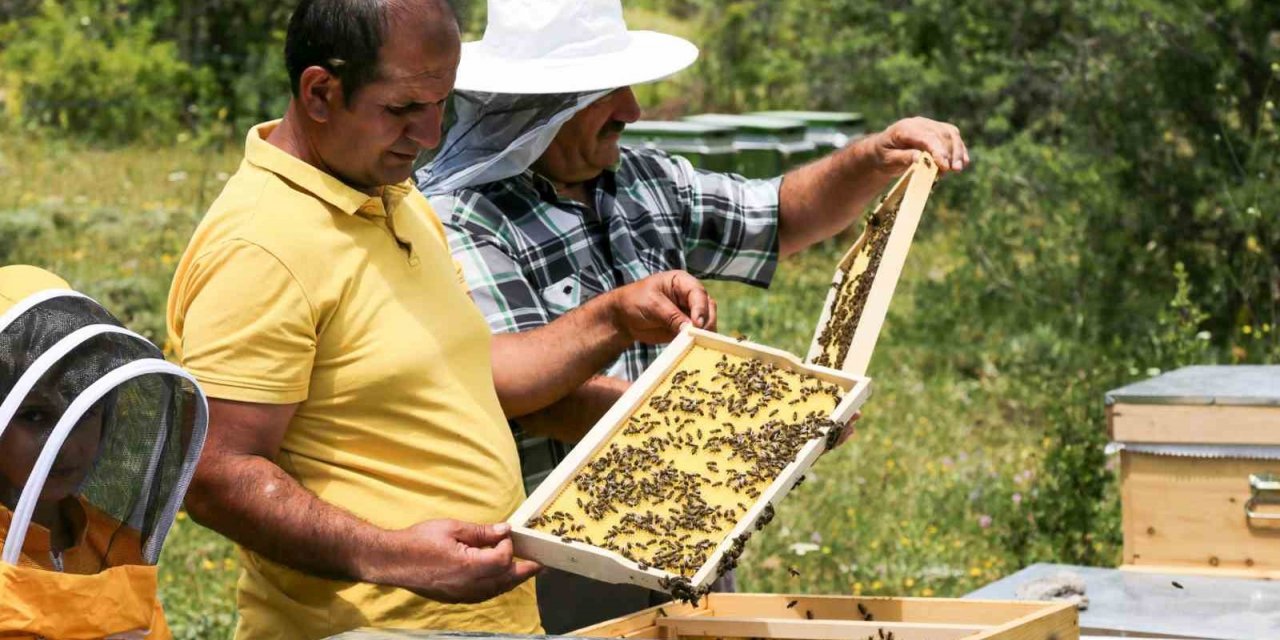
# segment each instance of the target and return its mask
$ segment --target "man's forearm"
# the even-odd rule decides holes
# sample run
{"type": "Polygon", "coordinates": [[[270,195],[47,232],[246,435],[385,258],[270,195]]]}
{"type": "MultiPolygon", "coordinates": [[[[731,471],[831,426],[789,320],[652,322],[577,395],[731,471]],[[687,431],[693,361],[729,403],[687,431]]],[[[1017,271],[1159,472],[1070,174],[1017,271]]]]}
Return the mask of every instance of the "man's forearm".
{"type": "Polygon", "coordinates": [[[856,221],[867,206],[893,179],[892,173],[881,172],[876,153],[875,133],[818,161],[791,171],[785,175],[780,190],[780,219],[779,223],[780,253],[784,256],[791,255],[838,233],[856,221]]]}
{"type": "Polygon", "coordinates": [[[336,580],[378,582],[378,570],[391,533],[366,522],[345,510],[323,501],[302,486],[272,461],[260,456],[223,454],[216,459],[205,459],[187,497],[187,509],[197,521],[270,560],[309,574],[336,580]]]}
{"type": "Polygon", "coordinates": [[[500,334],[493,337],[492,352],[494,383],[505,414],[510,418],[525,416],[543,409],[564,398],[601,370],[632,344],[631,338],[618,329],[611,315],[609,294],[605,293],[543,327],[515,334],[500,334]]]}
{"type": "Polygon", "coordinates": [[[523,429],[532,434],[548,437],[571,444],[579,441],[590,429],[617,401],[630,385],[626,380],[603,376],[596,376],[577,388],[564,398],[543,409],[519,418],[518,422],[523,429]]]}

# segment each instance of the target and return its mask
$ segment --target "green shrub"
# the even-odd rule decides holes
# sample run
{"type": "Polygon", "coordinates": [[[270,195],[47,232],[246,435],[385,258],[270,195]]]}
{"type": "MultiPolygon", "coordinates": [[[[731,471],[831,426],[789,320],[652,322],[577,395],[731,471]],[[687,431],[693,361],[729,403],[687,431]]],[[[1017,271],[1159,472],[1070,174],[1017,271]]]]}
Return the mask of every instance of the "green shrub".
{"type": "Polygon", "coordinates": [[[3,75],[6,120],[20,128],[45,127],[99,143],[121,143],[135,140],[168,141],[192,123],[190,105],[197,101],[208,78],[179,59],[175,44],[155,40],[153,24],[124,10],[87,0],[66,3],[46,0],[38,14],[13,22],[0,29],[0,71],[3,75]]]}

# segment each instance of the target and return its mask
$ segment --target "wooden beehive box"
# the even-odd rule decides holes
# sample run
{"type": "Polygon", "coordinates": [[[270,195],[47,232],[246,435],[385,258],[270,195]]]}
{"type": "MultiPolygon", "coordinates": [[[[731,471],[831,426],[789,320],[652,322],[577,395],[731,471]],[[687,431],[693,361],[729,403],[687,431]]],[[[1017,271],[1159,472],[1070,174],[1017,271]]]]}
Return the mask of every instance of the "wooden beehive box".
{"type": "Polygon", "coordinates": [[[839,369],[857,375],[865,374],[926,202],[937,177],[937,168],[930,155],[922,153],[920,159],[898,180],[878,206],[866,219],[863,232],[837,265],[829,292],[817,325],[806,361],[839,369]]]}
{"type": "MultiPolygon", "coordinates": [[[[517,555],[549,566],[607,582],[630,583],[693,598],[733,564],[752,531],[773,517],[773,505],[787,494],[828,445],[827,436],[835,435],[830,425],[845,425],[870,394],[870,380],[831,369],[806,365],[787,352],[687,327],[509,519],[517,555]],[[737,381],[713,380],[723,372],[735,372],[740,379],[747,367],[770,367],[806,376],[810,387],[838,390],[838,403],[824,395],[803,393],[803,383],[782,396],[777,416],[752,414],[744,405],[732,422],[694,423],[677,428],[663,423],[671,417],[654,408],[668,399],[672,385],[738,385],[737,381]],[[621,548],[626,542],[656,544],[645,530],[619,535],[614,527],[628,526],[655,509],[660,516],[666,502],[648,498],[671,490],[663,487],[697,485],[691,476],[706,468],[707,484],[699,484],[698,498],[680,498],[681,514],[687,514],[700,504],[724,508],[722,515],[711,519],[714,530],[686,543],[703,545],[700,553],[689,552],[689,558],[706,557],[697,567],[651,566],[647,561],[660,549],[621,548]],[[804,421],[807,414],[818,415],[830,421],[809,427],[814,437],[798,441],[796,452],[783,463],[774,458],[769,477],[756,478],[747,488],[731,486],[748,475],[745,461],[711,453],[713,437],[727,443],[720,450],[755,449],[761,440],[751,441],[749,424],[804,421]],[[609,502],[597,497],[615,490],[645,499],[614,511],[601,507],[609,502]],[[640,444],[656,437],[678,439],[681,446],[669,446],[656,454],[640,444]]],[[[743,379],[773,388],[782,386],[758,371],[743,379]]],[[[704,409],[713,416],[729,409],[704,409]]],[[[725,406],[740,406],[727,400],[725,406]]]]}
{"type": "Polygon", "coordinates": [[[1280,579],[1280,366],[1201,366],[1184,368],[1107,393],[1107,413],[1112,449],[1120,452],[1124,569],[1280,579]]]}
{"type": "Polygon", "coordinates": [[[686,638],[714,638],[721,640],[754,638],[808,640],[853,640],[890,638],[900,640],[1074,640],[1080,638],[1076,606],[1065,603],[953,599],[712,593],[696,605],[673,603],[575,631],[572,636],[607,638],[636,638],[670,640],[686,638]]]}

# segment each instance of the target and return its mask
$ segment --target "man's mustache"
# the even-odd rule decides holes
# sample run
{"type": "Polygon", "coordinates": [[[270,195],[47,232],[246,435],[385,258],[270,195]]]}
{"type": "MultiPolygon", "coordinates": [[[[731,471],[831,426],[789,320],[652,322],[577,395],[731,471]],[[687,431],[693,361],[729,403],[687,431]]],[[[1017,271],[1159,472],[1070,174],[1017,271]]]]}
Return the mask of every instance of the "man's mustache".
{"type": "Polygon", "coordinates": [[[599,137],[605,137],[609,135],[622,132],[626,128],[626,123],[618,120],[611,120],[599,132],[599,137]]]}

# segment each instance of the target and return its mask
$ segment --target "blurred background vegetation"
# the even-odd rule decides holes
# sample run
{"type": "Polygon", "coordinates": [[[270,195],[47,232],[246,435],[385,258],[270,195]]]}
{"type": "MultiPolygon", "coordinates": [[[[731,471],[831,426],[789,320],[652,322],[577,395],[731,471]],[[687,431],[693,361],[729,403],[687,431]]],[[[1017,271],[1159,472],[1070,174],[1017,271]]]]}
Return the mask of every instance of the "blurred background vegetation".
{"type": "MultiPolygon", "coordinates": [[[[1271,363],[1280,360],[1280,200],[1276,101],[1280,94],[1280,3],[1258,0],[1120,0],[943,2],[939,0],[628,0],[629,24],[684,35],[703,48],[695,68],[637,91],[651,118],[699,112],[791,108],[861,111],[875,128],[916,113],[956,123],[964,133],[975,164],[936,188],[870,373],[878,385],[856,440],[819,464],[814,477],[783,505],[775,524],[753,542],[739,572],[746,589],[956,596],[1036,560],[1111,565],[1118,560],[1119,529],[1114,474],[1105,455],[1104,391],[1188,363],[1271,363]]],[[[28,262],[54,268],[162,345],[168,279],[193,227],[236,165],[246,128],[281,113],[289,94],[280,52],[291,4],[235,0],[0,0],[0,263],[28,262]]],[[[786,263],[770,292],[718,284],[723,330],[803,353],[844,237],[786,263]]],[[[238,569],[232,548],[223,539],[184,520],[165,555],[163,595],[179,638],[226,635],[235,618],[230,586],[238,569]]],[[[472,38],[483,30],[483,2],[456,0],[460,21],[472,38]]]]}

